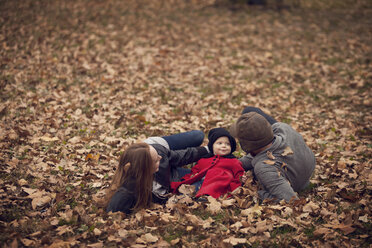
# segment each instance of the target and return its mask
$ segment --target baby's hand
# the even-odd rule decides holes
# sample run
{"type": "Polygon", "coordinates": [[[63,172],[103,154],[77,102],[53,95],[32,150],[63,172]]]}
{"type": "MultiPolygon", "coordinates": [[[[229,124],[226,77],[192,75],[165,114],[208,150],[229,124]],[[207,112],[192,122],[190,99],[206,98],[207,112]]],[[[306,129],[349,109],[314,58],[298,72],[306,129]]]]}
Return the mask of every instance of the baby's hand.
{"type": "Polygon", "coordinates": [[[244,172],[244,173],[240,178],[240,180],[242,184],[243,186],[248,179],[248,176],[246,172],[244,172]]]}

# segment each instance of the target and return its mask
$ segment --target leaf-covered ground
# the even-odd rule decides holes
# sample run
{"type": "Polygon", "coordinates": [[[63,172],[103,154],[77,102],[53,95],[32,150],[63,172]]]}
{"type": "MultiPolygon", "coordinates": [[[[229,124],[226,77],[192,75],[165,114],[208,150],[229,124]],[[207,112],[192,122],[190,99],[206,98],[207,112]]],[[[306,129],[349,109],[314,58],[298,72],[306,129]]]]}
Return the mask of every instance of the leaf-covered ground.
{"type": "Polygon", "coordinates": [[[111,247],[122,246],[145,247],[289,247],[371,247],[371,194],[372,184],[371,161],[371,131],[372,32],[371,5],[369,1],[354,1],[345,5],[325,6],[300,6],[296,5],[278,9],[275,5],[263,8],[225,1],[76,0],[1,1],[0,6],[0,102],[0,242],[3,247],[111,247]],[[173,197],[166,206],[158,206],[131,216],[120,214],[107,214],[97,203],[102,191],[109,183],[120,154],[126,146],[149,136],[162,135],[193,129],[201,129],[206,132],[214,126],[230,126],[247,104],[260,107],[277,119],[290,124],[302,134],[317,156],[317,167],[308,189],[300,194],[301,200],[293,204],[258,203],[256,192],[257,185],[252,179],[231,198],[204,203],[194,202],[188,197],[173,197]]]}

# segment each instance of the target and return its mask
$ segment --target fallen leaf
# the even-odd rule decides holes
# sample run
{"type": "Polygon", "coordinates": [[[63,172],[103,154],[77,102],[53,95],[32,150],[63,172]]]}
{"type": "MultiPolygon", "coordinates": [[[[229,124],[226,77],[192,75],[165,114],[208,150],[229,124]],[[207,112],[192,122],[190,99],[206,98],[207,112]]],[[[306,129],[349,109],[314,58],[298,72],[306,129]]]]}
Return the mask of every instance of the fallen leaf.
{"type": "Polygon", "coordinates": [[[187,226],[186,229],[187,232],[189,232],[193,230],[195,228],[192,226],[187,226]]]}
{"type": "Polygon", "coordinates": [[[221,207],[221,203],[219,203],[216,199],[211,196],[208,196],[208,198],[209,204],[207,204],[207,208],[210,212],[214,214],[218,213],[222,211],[221,207]]]}
{"type": "Polygon", "coordinates": [[[236,246],[234,245],[243,244],[247,243],[247,239],[245,238],[240,238],[230,237],[228,238],[223,240],[224,243],[226,243],[236,246]]]}
{"type": "Polygon", "coordinates": [[[269,165],[274,165],[275,163],[275,161],[271,160],[267,160],[263,161],[263,162],[269,165]]]}
{"type": "Polygon", "coordinates": [[[48,142],[58,141],[59,140],[58,137],[55,137],[51,138],[47,136],[43,136],[39,138],[39,139],[43,141],[48,142]]]}
{"type": "Polygon", "coordinates": [[[355,231],[356,229],[352,227],[352,224],[346,225],[342,223],[341,224],[335,225],[329,224],[325,224],[324,226],[333,228],[334,229],[339,229],[346,235],[347,235],[355,231]]]}
{"type": "Polygon", "coordinates": [[[64,240],[55,239],[57,240],[54,240],[52,244],[48,247],[51,248],[70,248],[71,242],[67,241],[62,241],[64,240]]]}
{"type": "Polygon", "coordinates": [[[258,221],[256,224],[256,229],[258,233],[261,233],[270,229],[272,229],[272,226],[271,226],[267,224],[267,220],[266,219],[262,221],[258,221]]]}
{"type": "Polygon", "coordinates": [[[96,228],[94,228],[93,232],[95,236],[97,236],[101,235],[102,231],[96,228]]]}
{"type": "Polygon", "coordinates": [[[195,187],[194,185],[182,184],[178,189],[178,190],[181,194],[188,195],[193,195],[195,192],[195,187]]]}
{"type": "Polygon", "coordinates": [[[293,154],[293,151],[292,150],[288,145],[284,150],[282,154],[280,155],[285,156],[293,154]]]}
{"type": "Polygon", "coordinates": [[[322,236],[322,235],[331,233],[331,230],[327,228],[321,227],[322,228],[318,228],[313,232],[314,236],[322,236]]]}
{"type": "Polygon", "coordinates": [[[368,223],[369,222],[368,217],[368,215],[366,214],[363,216],[361,216],[357,219],[366,223],[368,223]]]}
{"type": "Polygon", "coordinates": [[[28,184],[28,183],[25,179],[21,178],[23,179],[18,180],[18,184],[21,186],[24,186],[28,184]]]}
{"type": "Polygon", "coordinates": [[[158,237],[151,234],[151,233],[147,233],[141,236],[141,238],[147,243],[152,243],[157,242],[159,238],[158,237]]]}
{"type": "Polygon", "coordinates": [[[26,247],[31,246],[33,246],[35,243],[35,241],[25,238],[23,239],[21,239],[21,241],[26,247]]]}
{"type": "Polygon", "coordinates": [[[287,164],[285,162],[281,162],[281,168],[284,168],[285,171],[287,171],[287,164]]]}
{"type": "Polygon", "coordinates": [[[90,153],[86,155],[85,160],[85,161],[92,160],[96,162],[98,162],[98,161],[100,157],[100,155],[98,154],[94,155],[90,153]]]}
{"type": "Polygon", "coordinates": [[[252,207],[247,209],[243,209],[241,212],[242,217],[243,216],[247,216],[251,218],[253,218],[255,216],[260,216],[262,213],[262,207],[258,205],[256,205],[252,207]]]}
{"type": "Polygon", "coordinates": [[[231,199],[223,200],[222,203],[222,207],[228,207],[234,205],[234,204],[236,201],[236,199],[232,198],[231,199]]]}
{"type": "Polygon", "coordinates": [[[32,203],[32,207],[34,210],[38,207],[41,207],[45,205],[51,201],[53,199],[48,195],[44,195],[40,197],[33,198],[32,203]]]}
{"type": "Polygon", "coordinates": [[[235,222],[235,223],[230,226],[237,229],[239,229],[244,225],[239,221],[235,222]]]}
{"type": "Polygon", "coordinates": [[[173,240],[171,240],[171,245],[173,245],[173,246],[179,243],[181,241],[179,240],[181,239],[177,238],[173,240]]]}
{"type": "Polygon", "coordinates": [[[81,141],[81,138],[77,136],[74,137],[68,140],[69,143],[74,144],[75,144],[81,141]]]}
{"type": "Polygon", "coordinates": [[[123,229],[119,229],[118,231],[118,235],[122,238],[124,239],[128,237],[129,233],[127,230],[123,229]]]}
{"type": "Polygon", "coordinates": [[[66,233],[73,233],[73,231],[71,227],[66,225],[62,226],[59,226],[56,230],[59,236],[61,236],[66,233]]]}
{"type": "Polygon", "coordinates": [[[311,201],[303,207],[303,211],[306,212],[311,213],[319,209],[320,207],[316,204],[313,202],[311,201]]]}
{"type": "Polygon", "coordinates": [[[275,160],[275,155],[274,157],[271,151],[267,151],[266,153],[269,159],[275,160]]]}

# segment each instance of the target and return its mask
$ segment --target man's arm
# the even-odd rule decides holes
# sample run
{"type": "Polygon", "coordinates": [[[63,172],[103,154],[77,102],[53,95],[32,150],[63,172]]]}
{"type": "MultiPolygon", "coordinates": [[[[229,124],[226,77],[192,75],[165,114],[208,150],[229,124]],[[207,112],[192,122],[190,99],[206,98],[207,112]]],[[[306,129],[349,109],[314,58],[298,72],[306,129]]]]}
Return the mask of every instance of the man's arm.
{"type": "Polygon", "coordinates": [[[283,199],[289,202],[293,198],[298,199],[297,195],[291,186],[288,180],[283,176],[278,168],[274,165],[265,164],[264,162],[262,162],[255,164],[254,172],[257,179],[264,188],[260,195],[263,199],[270,198],[275,198],[279,201],[283,199]]]}
{"type": "Polygon", "coordinates": [[[252,160],[253,159],[251,155],[248,155],[244,156],[240,158],[239,159],[239,160],[242,164],[242,166],[245,171],[253,169],[252,160]]]}

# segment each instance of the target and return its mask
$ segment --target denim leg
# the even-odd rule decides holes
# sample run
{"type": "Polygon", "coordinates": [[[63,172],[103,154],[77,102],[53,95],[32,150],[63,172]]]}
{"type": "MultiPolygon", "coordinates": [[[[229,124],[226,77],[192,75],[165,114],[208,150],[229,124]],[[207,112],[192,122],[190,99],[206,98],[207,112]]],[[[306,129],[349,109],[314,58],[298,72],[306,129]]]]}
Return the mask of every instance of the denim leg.
{"type": "Polygon", "coordinates": [[[246,107],[243,111],[242,114],[251,112],[255,112],[260,114],[265,117],[268,122],[272,125],[277,122],[274,118],[270,116],[263,112],[260,108],[250,106],[246,107]]]}
{"type": "Polygon", "coordinates": [[[195,192],[198,192],[200,188],[204,181],[204,179],[200,179],[202,180],[196,182],[191,185],[194,185],[195,187],[195,192]]]}
{"type": "Polygon", "coordinates": [[[203,141],[205,136],[203,132],[199,130],[193,130],[191,131],[175,134],[168,136],[163,136],[162,138],[166,140],[169,145],[170,150],[178,150],[185,149],[189,147],[197,147],[201,145],[203,141]]]}
{"type": "Polygon", "coordinates": [[[189,169],[181,167],[177,167],[176,169],[178,176],[178,178],[174,178],[173,182],[174,181],[180,181],[182,177],[183,177],[187,174],[191,173],[191,169],[189,169]]]}
{"type": "MultiPolygon", "coordinates": [[[[178,178],[179,179],[173,178],[177,180],[173,180],[175,181],[180,181],[182,177],[183,177],[187,174],[191,173],[191,169],[189,169],[181,167],[177,167],[176,169],[177,170],[178,178]]],[[[194,185],[195,187],[195,192],[197,192],[200,188],[204,180],[205,179],[201,179],[201,180],[196,182],[190,185],[194,185]]]]}

